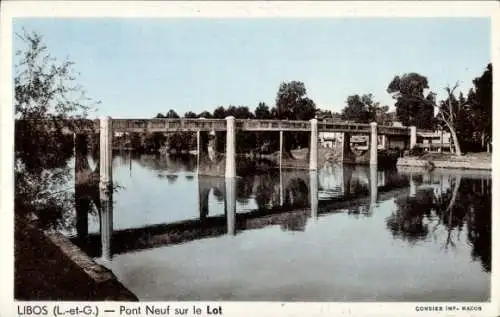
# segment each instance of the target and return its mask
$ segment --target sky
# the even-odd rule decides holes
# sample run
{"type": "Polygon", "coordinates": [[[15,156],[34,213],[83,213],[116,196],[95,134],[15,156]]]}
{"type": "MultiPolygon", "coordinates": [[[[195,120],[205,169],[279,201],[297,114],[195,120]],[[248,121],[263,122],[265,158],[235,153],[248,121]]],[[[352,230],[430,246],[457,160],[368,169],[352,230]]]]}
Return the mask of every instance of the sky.
{"type": "MultiPolygon", "coordinates": [[[[341,112],[349,95],[372,93],[376,101],[393,108],[394,100],[385,90],[395,75],[416,72],[428,78],[430,89],[438,94],[438,98],[444,98],[444,87],[460,82],[459,90],[467,94],[474,78],[480,76],[491,59],[491,31],[489,18],[271,18],[264,19],[166,18],[161,19],[141,18],[15,18],[14,32],[22,33],[23,28],[41,34],[50,54],[62,61],[66,58],[75,62],[74,69],[79,72],[78,83],[84,87],[89,97],[101,101],[97,111],[92,113],[92,117],[108,115],[114,118],[149,118],[172,109],[181,115],[188,111],[199,113],[204,110],[212,111],[219,106],[247,106],[253,111],[260,101],[273,107],[280,82],[296,80],[304,82],[309,97],[322,109],[341,112]]],[[[23,49],[26,45],[14,35],[13,50],[23,49]]]]}

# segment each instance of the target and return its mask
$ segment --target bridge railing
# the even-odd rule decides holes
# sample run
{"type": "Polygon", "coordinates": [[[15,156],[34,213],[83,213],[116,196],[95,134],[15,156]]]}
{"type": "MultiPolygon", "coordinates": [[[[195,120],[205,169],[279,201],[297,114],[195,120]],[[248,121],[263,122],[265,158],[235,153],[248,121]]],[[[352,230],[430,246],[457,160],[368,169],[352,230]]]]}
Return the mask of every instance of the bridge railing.
{"type": "Polygon", "coordinates": [[[236,128],[240,130],[253,131],[260,131],[271,130],[275,131],[279,130],[302,131],[311,131],[311,125],[309,121],[285,120],[266,120],[244,119],[236,119],[236,128]]]}
{"type": "Polygon", "coordinates": [[[378,126],[378,134],[393,135],[410,135],[410,129],[407,127],[402,127],[382,126],[378,126]]]}
{"type": "Polygon", "coordinates": [[[129,131],[130,132],[136,132],[147,131],[154,132],[177,131],[187,131],[210,130],[221,131],[226,130],[226,119],[188,119],[184,118],[180,119],[170,119],[156,118],[154,119],[113,119],[112,122],[113,130],[123,132],[129,131]]]}
{"type": "MultiPolygon", "coordinates": [[[[151,119],[112,119],[112,129],[116,132],[145,132],[143,131],[156,132],[195,131],[201,130],[204,131],[224,131],[228,128],[226,119],[202,119],[180,118],[176,119],[156,118],[151,119]]],[[[286,131],[311,131],[311,123],[308,121],[286,120],[266,120],[244,119],[235,119],[236,130],[253,131],[277,131],[281,130],[286,131]]],[[[100,123],[98,118],[94,120],[84,119],[69,119],[61,121],[53,122],[46,120],[16,120],[16,126],[22,126],[32,122],[46,126],[50,128],[56,125],[67,127],[67,131],[84,132],[98,132],[100,123]]],[[[327,122],[319,121],[318,126],[318,132],[330,132],[365,133],[370,133],[371,129],[370,124],[358,123],[332,122],[327,122]]],[[[407,127],[377,126],[378,134],[393,135],[409,135],[411,130],[407,127]]],[[[428,131],[418,130],[418,133],[427,133],[428,131]]]]}
{"type": "Polygon", "coordinates": [[[353,123],[331,122],[318,122],[318,130],[320,131],[337,130],[335,131],[350,132],[348,131],[357,132],[369,132],[370,130],[370,124],[357,123],[353,123]]]}

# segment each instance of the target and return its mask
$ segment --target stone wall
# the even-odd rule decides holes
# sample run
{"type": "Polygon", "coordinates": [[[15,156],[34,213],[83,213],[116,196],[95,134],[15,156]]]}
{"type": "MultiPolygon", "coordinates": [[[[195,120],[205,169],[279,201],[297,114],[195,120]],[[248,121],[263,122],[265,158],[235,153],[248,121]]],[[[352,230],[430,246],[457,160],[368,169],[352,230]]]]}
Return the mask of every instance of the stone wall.
{"type": "Polygon", "coordinates": [[[436,168],[443,168],[466,169],[491,170],[491,163],[481,162],[454,161],[432,161],[415,158],[399,158],[397,162],[397,166],[407,166],[427,168],[433,167],[436,168]]]}

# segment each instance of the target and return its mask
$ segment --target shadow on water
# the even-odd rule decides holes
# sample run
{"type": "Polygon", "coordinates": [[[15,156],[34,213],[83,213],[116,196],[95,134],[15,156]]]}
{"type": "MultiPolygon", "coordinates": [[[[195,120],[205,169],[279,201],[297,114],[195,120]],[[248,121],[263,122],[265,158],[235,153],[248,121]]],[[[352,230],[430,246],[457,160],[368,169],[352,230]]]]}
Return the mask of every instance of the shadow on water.
{"type": "MultiPolygon", "coordinates": [[[[155,224],[143,225],[134,223],[123,229],[113,230],[113,216],[105,226],[100,215],[100,234],[91,234],[73,240],[92,256],[133,253],[141,250],[185,243],[211,237],[238,234],[251,229],[261,229],[271,226],[278,226],[284,231],[306,231],[311,220],[337,213],[344,213],[354,218],[371,217],[380,204],[388,202],[394,207],[385,220],[386,228],[394,239],[405,241],[410,247],[444,233],[446,237],[441,250],[455,249],[457,240],[466,239],[471,246],[471,258],[480,262],[486,273],[491,271],[491,174],[478,177],[472,174],[463,175],[456,171],[413,172],[390,169],[376,169],[364,166],[350,166],[326,165],[317,172],[271,169],[252,174],[239,172],[240,176],[234,179],[196,175],[196,161],[191,157],[162,157],[151,155],[117,155],[113,163],[123,167],[130,166],[130,177],[134,178],[133,168],[140,168],[154,172],[159,179],[165,179],[169,186],[179,186],[182,179],[197,186],[191,200],[198,201],[198,217],[167,221],[159,218],[155,224]],[[222,210],[222,214],[213,214],[213,208],[222,210]]],[[[112,216],[113,201],[106,204],[112,216]]],[[[120,210],[120,212],[141,212],[136,210],[120,210]]],[[[165,208],[176,208],[172,205],[165,208]]],[[[135,194],[125,189],[131,195],[135,194]]]]}

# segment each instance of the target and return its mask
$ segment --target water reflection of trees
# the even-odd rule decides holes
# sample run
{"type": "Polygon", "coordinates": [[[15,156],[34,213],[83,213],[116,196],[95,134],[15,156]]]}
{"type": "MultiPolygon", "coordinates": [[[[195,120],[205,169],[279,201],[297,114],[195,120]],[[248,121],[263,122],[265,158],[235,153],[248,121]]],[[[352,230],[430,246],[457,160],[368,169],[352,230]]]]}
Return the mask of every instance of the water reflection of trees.
{"type": "Polygon", "coordinates": [[[429,231],[428,225],[424,223],[424,218],[431,216],[431,211],[434,205],[433,202],[434,195],[432,189],[418,190],[415,197],[406,197],[396,199],[395,203],[398,209],[386,220],[387,225],[393,236],[402,238],[413,244],[417,241],[424,238],[428,235],[429,231]]]}
{"type": "Polygon", "coordinates": [[[397,208],[386,220],[387,227],[395,237],[401,238],[413,244],[430,236],[435,236],[437,231],[444,229],[446,233],[446,238],[442,248],[447,249],[456,247],[456,242],[464,231],[467,230],[467,238],[472,247],[472,259],[480,260],[484,269],[489,272],[491,268],[491,186],[489,180],[464,178],[458,175],[449,180],[449,186],[444,187],[442,178],[439,185],[421,188],[416,191],[416,195],[397,199],[395,203],[397,208]]]}
{"type": "Polygon", "coordinates": [[[169,156],[158,154],[150,154],[146,155],[141,155],[138,157],[133,157],[131,158],[142,166],[150,170],[162,172],[177,173],[177,172],[186,171],[192,172],[196,171],[196,166],[197,162],[194,156],[186,155],[173,155],[169,156]]]}
{"type": "Polygon", "coordinates": [[[263,209],[281,205],[280,204],[280,191],[279,174],[275,173],[266,173],[258,177],[254,186],[255,190],[255,201],[259,209],[263,209]]]}

